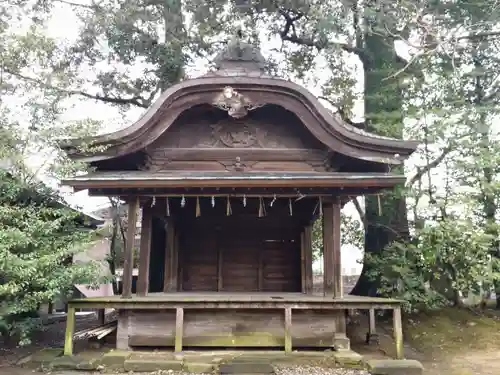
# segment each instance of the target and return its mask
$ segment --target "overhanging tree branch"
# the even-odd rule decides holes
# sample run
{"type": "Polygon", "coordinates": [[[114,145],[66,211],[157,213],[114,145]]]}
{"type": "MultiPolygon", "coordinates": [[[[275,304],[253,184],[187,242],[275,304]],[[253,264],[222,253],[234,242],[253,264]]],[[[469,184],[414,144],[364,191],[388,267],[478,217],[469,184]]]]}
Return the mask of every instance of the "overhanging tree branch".
{"type": "Polygon", "coordinates": [[[344,109],[327,97],[323,96],[318,96],[318,99],[321,99],[326,101],[331,105],[337,109],[337,113],[345,123],[362,130],[366,130],[366,123],[365,121],[361,122],[353,122],[353,121],[349,119],[344,110],[344,109]]]}
{"type": "Polygon", "coordinates": [[[132,105],[143,108],[148,108],[149,104],[148,100],[138,96],[128,98],[124,98],[108,96],[97,94],[91,94],[83,91],[77,90],[69,90],[65,89],[55,86],[49,84],[39,79],[23,75],[17,72],[11,71],[7,69],[4,69],[4,72],[16,77],[24,81],[34,83],[42,87],[53,90],[72,96],[82,96],[91,99],[108,103],[122,105],[132,105]]]}
{"type": "Polygon", "coordinates": [[[279,34],[282,40],[285,41],[300,45],[317,48],[318,50],[322,50],[330,46],[336,46],[347,52],[356,54],[363,63],[366,63],[367,59],[367,55],[364,50],[355,46],[352,46],[346,43],[338,42],[332,42],[328,40],[317,40],[312,37],[298,36],[296,29],[295,22],[301,19],[305,16],[304,13],[296,12],[292,16],[292,11],[283,9],[279,9],[278,12],[285,20],[285,25],[279,34]]]}
{"type": "Polygon", "coordinates": [[[427,173],[434,168],[440,165],[440,164],[453,150],[453,148],[451,144],[443,149],[440,155],[435,159],[431,162],[427,163],[424,167],[418,168],[418,169],[414,176],[408,181],[407,186],[410,187],[414,185],[417,182],[427,173]]]}

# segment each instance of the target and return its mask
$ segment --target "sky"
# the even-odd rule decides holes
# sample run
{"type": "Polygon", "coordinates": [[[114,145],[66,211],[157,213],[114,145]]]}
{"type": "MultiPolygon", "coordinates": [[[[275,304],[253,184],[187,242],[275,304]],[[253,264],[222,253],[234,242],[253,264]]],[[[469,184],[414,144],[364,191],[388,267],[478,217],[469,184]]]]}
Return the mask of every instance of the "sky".
{"type": "MultiPolygon", "coordinates": [[[[75,100],[75,105],[64,114],[63,121],[85,120],[91,112],[93,119],[102,121],[105,126],[101,133],[109,133],[130,125],[141,116],[143,109],[133,108],[124,116],[115,108],[100,102],[75,100]]],[[[78,33],[78,20],[69,6],[61,4],[54,9],[48,31],[49,35],[62,39],[70,40],[75,39],[78,33]]],[[[85,212],[91,212],[108,204],[108,198],[89,197],[86,191],[74,193],[66,187],[60,187],[63,194],[69,204],[79,207],[85,212]]],[[[342,250],[342,267],[345,274],[358,274],[361,268],[358,260],[362,258],[362,251],[350,245],[343,245],[342,250]]],[[[207,68],[203,61],[199,61],[187,71],[191,77],[196,77],[206,72],[207,68]]],[[[270,54],[269,49],[276,46],[277,39],[265,45],[262,51],[265,56],[270,54]]],[[[350,215],[357,216],[357,212],[351,203],[345,207],[343,212],[350,215]]],[[[404,57],[408,57],[408,49],[400,43],[397,47],[398,53],[404,57]]],[[[306,86],[314,95],[320,95],[320,82],[315,86],[306,86]]],[[[363,114],[363,103],[359,101],[354,109],[354,113],[363,114]]],[[[321,61],[319,61],[318,70],[310,73],[316,76],[321,76],[321,61]]],[[[317,270],[321,270],[321,259],[313,266],[317,270]]],[[[76,3],[85,3],[85,0],[72,0],[76,3]]],[[[356,64],[353,60],[347,63],[356,64]]],[[[412,162],[410,161],[410,172],[412,162]]]]}

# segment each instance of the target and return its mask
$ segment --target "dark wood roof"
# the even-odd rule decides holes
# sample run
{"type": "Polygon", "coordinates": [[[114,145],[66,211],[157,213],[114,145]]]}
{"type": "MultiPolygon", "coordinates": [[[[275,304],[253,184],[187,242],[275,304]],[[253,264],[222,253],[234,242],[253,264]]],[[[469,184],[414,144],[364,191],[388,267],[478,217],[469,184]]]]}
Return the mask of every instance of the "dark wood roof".
{"type": "Polygon", "coordinates": [[[94,162],[119,157],[141,150],[153,142],[165,132],[183,112],[195,106],[206,104],[213,105],[215,99],[228,86],[253,100],[257,106],[272,105],[280,106],[297,115],[312,134],[328,148],[349,157],[386,164],[400,164],[417,148],[418,141],[406,141],[380,136],[363,131],[347,124],[341,119],[333,115],[316,97],[303,87],[293,82],[268,75],[260,50],[234,39],[216,60],[216,69],[202,77],[187,80],[168,88],[138,121],[126,128],[115,132],[90,138],[62,142],[62,146],[68,153],[71,158],[87,162],[94,162]],[[99,151],[85,152],[80,149],[82,144],[98,146],[99,151]]]}

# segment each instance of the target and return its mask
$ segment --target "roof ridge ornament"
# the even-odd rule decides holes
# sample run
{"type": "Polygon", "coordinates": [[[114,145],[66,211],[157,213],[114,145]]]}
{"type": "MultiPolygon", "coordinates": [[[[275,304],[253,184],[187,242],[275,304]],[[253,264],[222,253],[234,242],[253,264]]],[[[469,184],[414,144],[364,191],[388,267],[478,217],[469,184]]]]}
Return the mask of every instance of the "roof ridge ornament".
{"type": "Polygon", "coordinates": [[[240,119],[246,116],[248,112],[262,106],[262,104],[256,104],[251,101],[251,99],[243,95],[235,90],[230,86],[226,86],[213,100],[212,105],[227,112],[232,117],[236,119],[240,119]]]}

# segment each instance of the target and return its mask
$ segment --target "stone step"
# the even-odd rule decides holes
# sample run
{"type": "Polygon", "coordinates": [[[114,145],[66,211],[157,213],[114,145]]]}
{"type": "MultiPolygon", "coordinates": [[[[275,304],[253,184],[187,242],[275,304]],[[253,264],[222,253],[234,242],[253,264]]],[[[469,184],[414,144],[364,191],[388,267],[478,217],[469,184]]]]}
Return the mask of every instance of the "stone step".
{"type": "Polygon", "coordinates": [[[258,362],[240,362],[236,361],[230,363],[222,364],[219,369],[220,375],[238,374],[239,375],[251,374],[254,375],[261,374],[263,375],[274,374],[274,369],[272,365],[268,363],[258,362]]]}

